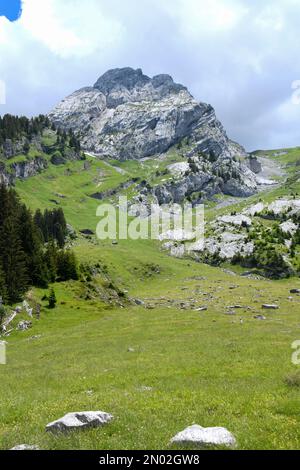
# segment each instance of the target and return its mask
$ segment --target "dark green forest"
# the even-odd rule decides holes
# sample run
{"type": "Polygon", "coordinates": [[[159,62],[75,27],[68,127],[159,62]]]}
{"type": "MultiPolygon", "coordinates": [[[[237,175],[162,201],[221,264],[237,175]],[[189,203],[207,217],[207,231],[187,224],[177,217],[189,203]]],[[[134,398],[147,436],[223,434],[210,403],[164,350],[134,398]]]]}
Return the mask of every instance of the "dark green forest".
{"type": "Polygon", "coordinates": [[[61,281],[78,278],[77,263],[74,253],[65,249],[65,242],[67,234],[67,225],[62,209],[46,210],[43,214],[40,210],[34,214],[20,201],[15,190],[2,184],[0,188],[0,294],[4,302],[10,304],[19,301],[30,286],[36,286],[46,288],[50,282],[61,281]]]}
{"type": "Polygon", "coordinates": [[[47,116],[42,115],[29,119],[24,116],[19,117],[7,114],[2,117],[0,115],[0,149],[8,139],[14,141],[25,139],[24,147],[23,150],[26,155],[30,148],[30,142],[36,137],[41,135],[45,129],[51,129],[57,133],[57,140],[56,144],[63,150],[67,143],[75,152],[79,153],[81,149],[79,140],[71,129],[67,132],[56,127],[52,124],[47,116]]]}

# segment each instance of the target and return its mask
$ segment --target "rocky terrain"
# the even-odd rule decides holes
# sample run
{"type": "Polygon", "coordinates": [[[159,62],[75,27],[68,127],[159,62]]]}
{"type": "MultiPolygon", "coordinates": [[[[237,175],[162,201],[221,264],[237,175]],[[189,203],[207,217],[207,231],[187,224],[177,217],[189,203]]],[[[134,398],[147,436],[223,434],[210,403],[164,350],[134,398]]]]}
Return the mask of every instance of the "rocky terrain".
{"type": "MultiPolygon", "coordinates": [[[[35,177],[14,181],[19,197],[33,210],[62,207],[75,234],[66,246],[76,252],[81,268],[81,278],[54,284],[57,300],[55,308],[49,309],[49,288],[35,288],[26,293],[17,307],[4,305],[0,342],[4,351],[7,346],[8,364],[1,367],[2,409],[3,418],[0,423],[0,449],[26,450],[49,449],[141,449],[226,448],[249,449],[296,448],[299,444],[299,372],[291,361],[299,325],[300,281],[293,274],[299,274],[300,218],[300,180],[299,167],[300,149],[291,149],[284,155],[275,156],[274,151],[264,152],[267,166],[259,155],[244,166],[257,165],[255,177],[265,181],[256,186],[262,191],[248,199],[214,194],[205,203],[206,236],[204,246],[196,248],[191,257],[185,250],[185,244],[193,241],[190,233],[169,231],[161,241],[122,239],[97,240],[95,232],[98,220],[95,215],[100,201],[118,206],[119,195],[127,195],[132,215],[148,216],[158,188],[180,186],[185,178],[211,171],[212,162],[199,155],[188,155],[191,146],[183,144],[182,149],[172,148],[163,155],[127,161],[104,160],[87,155],[84,161],[77,159],[61,164],[58,138],[47,131],[42,137],[43,149],[49,148],[48,167],[35,177]],[[36,403],[36,413],[30,413],[32,403],[36,403]]],[[[196,208],[200,190],[186,196],[196,208]]],[[[41,153],[31,147],[28,160],[41,153]]],[[[3,162],[12,164],[21,158],[12,156],[3,162]]]]}
{"type": "Polygon", "coordinates": [[[41,133],[29,139],[21,135],[13,139],[6,138],[0,146],[0,182],[9,185],[14,185],[17,179],[25,179],[34,176],[47,169],[49,164],[58,165],[64,164],[68,161],[74,161],[82,158],[81,153],[69,145],[68,139],[62,143],[57,142],[57,132],[50,129],[44,129],[41,133]]]}
{"type": "Polygon", "coordinates": [[[255,157],[250,158],[242,147],[228,138],[211,105],[197,102],[185,87],[175,83],[169,75],[159,75],[149,79],[140,69],[123,68],[109,71],[99,78],[93,87],[87,87],[77,91],[59,103],[49,115],[50,120],[58,127],[66,130],[71,129],[80,137],[82,147],[87,151],[101,157],[123,160],[134,159],[141,159],[166,153],[171,147],[176,146],[183,160],[183,170],[179,182],[172,186],[164,185],[157,187],[156,196],[161,204],[171,201],[180,202],[186,197],[196,192],[204,191],[205,198],[221,192],[235,196],[246,197],[255,193],[257,189],[255,174],[261,170],[255,157]]]}

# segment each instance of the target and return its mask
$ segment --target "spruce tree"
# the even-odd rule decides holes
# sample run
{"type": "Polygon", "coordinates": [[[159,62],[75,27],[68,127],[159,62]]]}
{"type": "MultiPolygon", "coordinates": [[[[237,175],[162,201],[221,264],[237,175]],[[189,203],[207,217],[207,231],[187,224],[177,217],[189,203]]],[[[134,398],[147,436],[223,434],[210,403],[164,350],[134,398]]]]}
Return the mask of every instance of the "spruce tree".
{"type": "Polygon", "coordinates": [[[7,292],[5,276],[2,266],[2,261],[0,264],[0,296],[2,300],[3,303],[6,303],[8,299],[7,296],[7,292]]]}
{"type": "Polygon", "coordinates": [[[11,216],[6,219],[0,231],[0,251],[2,255],[2,263],[5,279],[8,302],[13,303],[21,300],[28,287],[29,281],[26,265],[26,260],[16,225],[16,219],[11,216]]]}
{"type": "Polygon", "coordinates": [[[57,264],[57,271],[58,279],[61,281],[74,280],[78,280],[78,272],[77,261],[75,255],[72,251],[65,251],[61,250],[58,255],[57,264]]]}
{"type": "Polygon", "coordinates": [[[54,309],[56,305],[57,301],[55,293],[53,287],[50,291],[50,293],[48,299],[48,306],[50,309],[54,309]]]}
{"type": "Polygon", "coordinates": [[[49,283],[50,282],[55,282],[57,277],[57,258],[58,256],[57,249],[54,242],[52,241],[48,243],[44,257],[47,266],[49,283]]]}
{"type": "Polygon", "coordinates": [[[47,287],[48,281],[48,270],[43,255],[42,245],[36,225],[34,223],[31,212],[27,209],[25,205],[21,205],[18,218],[19,233],[23,251],[24,251],[25,255],[27,271],[28,272],[31,284],[41,287],[47,287]]]}

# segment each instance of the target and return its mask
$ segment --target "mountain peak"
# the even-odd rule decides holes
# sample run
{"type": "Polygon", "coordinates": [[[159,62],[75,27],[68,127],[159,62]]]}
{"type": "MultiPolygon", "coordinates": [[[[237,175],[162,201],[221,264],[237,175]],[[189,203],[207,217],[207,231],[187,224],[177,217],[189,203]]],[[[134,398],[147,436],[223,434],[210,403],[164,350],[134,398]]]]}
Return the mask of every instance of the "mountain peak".
{"type": "Polygon", "coordinates": [[[134,90],[140,90],[147,85],[152,85],[152,89],[159,94],[159,97],[169,93],[176,93],[186,89],[183,85],[175,83],[172,77],[167,74],[160,74],[153,77],[152,79],[143,73],[142,69],[135,69],[128,67],[120,68],[112,69],[103,74],[97,81],[93,87],[107,96],[116,91],[121,91],[125,89],[131,92],[134,90]]]}
{"type": "Polygon", "coordinates": [[[97,89],[106,95],[110,93],[113,89],[121,87],[131,90],[136,87],[141,87],[147,84],[150,80],[149,76],[144,75],[141,69],[135,69],[128,67],[120,68],[112,69],[103,74],[97,81],[93,87],[97,89]]]}

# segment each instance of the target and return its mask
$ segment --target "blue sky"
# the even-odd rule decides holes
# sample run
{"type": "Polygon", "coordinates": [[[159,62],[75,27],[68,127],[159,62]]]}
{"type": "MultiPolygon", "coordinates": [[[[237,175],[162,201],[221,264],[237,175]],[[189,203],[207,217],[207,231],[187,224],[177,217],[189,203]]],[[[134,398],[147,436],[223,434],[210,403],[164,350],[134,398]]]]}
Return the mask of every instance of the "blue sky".
{"type": "Polygon", "coordinates": [[[187,0],[23,0],[23,11],[19,21],[11,22],[0,16],[0,80],[5,81],[7,93],[5,105],[0,105],[0,114],[10,113],[31,115],[48,112],[60,100],[78,88],[93,84],[101,74],[110,68],[128,66],[142,69],[149,76],[161,73],[169,73],[177,81],[186,85],[197,100],[212,103],[229,136],[250,150],[258,148],[275,148],[300,145],[300,107],[292,98],[292,83],[300,78],[300,37],[299,28],[300,0],[187,0]]]}
{"type": "Polygon", "coordinates": [[[0,0],[0,16],[5,16],[8,20],[13,21],[15,21],[20,17],[21,13],[21,0],[0,0]]]}

